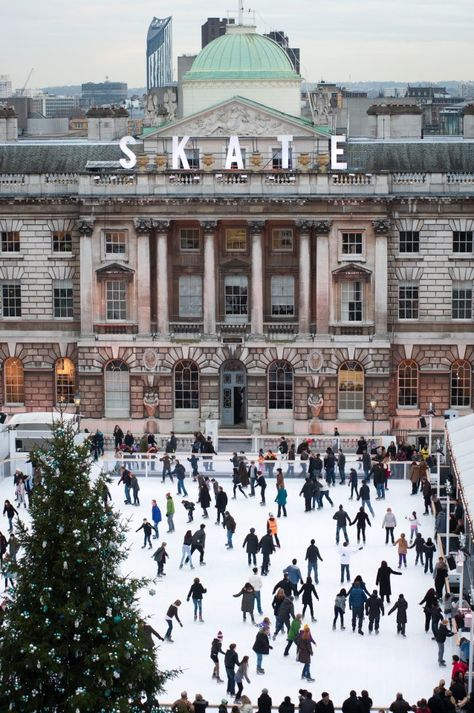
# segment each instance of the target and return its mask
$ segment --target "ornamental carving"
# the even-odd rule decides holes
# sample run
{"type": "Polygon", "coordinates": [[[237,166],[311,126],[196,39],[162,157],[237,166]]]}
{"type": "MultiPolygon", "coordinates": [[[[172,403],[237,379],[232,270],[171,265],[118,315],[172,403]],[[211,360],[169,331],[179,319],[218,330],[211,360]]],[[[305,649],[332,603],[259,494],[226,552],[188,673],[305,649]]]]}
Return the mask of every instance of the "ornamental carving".
{"type": "Polygon", "coordinates": [[[202,228],[204,233],[215,233],[217,229],[218,222],[216,221],[206,221],[200,224],[202,228]]]}
{"type": "Polygon", "coordinates": [[[94,220],[87,218],[79,218],[76,223],[77,229],[80,235],[89,237],[92,236],[94,228],[94,220]]]}
{"type": "Polygon", "coordinates": [[[143,352],[142,362],[145,369],[149,371],[156,371],[158,364],[158,354],[156,350],[149,348],[143,352]]]}
{"type": "Polygon", "coordinates": [[[309,353],[307,361],[307,365],[310,370],[314,372],[318,372],[322,369],[324,358],[322,353],[319,349],[314,349],[309,353]]]}
{"type": "Polygon", "coordinates": [[[312,229],[312,225],[313,225],[311,221],[304,220],[300,220],[296,222],[296,224],[300,233],[310,233],[312,229]]]}
{"type": "Polygon", "coordinates": [[[390,220],[386,219],[379,219],[374,221],[373,219],[372,224],[375,234],[385,235],[389,232],[391,225],[390,220]]]}
{"type": "Polygon", "coordinates": [[[262,233],[264,229],[265,223],[264,221],[251,221],[247,223],[251,234],[253,235],[257,235],[262,233]]]}
{"type": "Polygon", "coordinates": [[[153,221],[153,225],[155,228],[157,233],[168,233],[169,225],[170,225],[169,221],[157,220],[158,221],[153,221]]]}
{"type": "Polygon", "coordinates": [[[253,109],[234,104],[215,111],[209,115],[199,117],[192,121],[186,122],[185,127],[186,134],[197,136],[220,136],[227,137],[231,135],[248,136],[275,136],[281,133],[287,133],[291,132],[288,125],[275,118],[261,113],[253,109]]]}
{"type": "Polygon", "coordinates": [[[315,233],[318,235],[327,235],[330,233],[331,225],[331,221],[327,220],[322,220],[324,221],[319,221],[314,224],[315,233]]]}
{"type": "Polygon", "coordinates": [[[153,220],[148,218],[137,218],[134,222],[136,232],[141,235],[145,235],[150,233],[153,229],[153,220]]]}

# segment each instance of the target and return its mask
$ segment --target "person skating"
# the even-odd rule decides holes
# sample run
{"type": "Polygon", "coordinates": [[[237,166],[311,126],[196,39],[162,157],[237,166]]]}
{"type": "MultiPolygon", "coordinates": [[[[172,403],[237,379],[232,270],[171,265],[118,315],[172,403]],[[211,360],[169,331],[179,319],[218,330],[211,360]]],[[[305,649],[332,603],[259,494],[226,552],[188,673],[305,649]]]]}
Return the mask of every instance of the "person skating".
{"type": "Polygon", "coordinates": [[[275,548],[271,532],[267,529],[267,534],[262,537],[259,543],[259,549],[262,555],[261,574],[263,576],[267,576],[270,565],[270,556],[275,552],[275,548]]]}
{"type": "Polygon", "coordinates": [[[168,476],[173,484],[174,480],[171,470],[171,459],[170,455],[166,453],[163,457],[158,460],[163,463],[162,472],[162,483],[164,483],[167,476],[168,476]]]}
{"type": "Polygon", "coordinates": [[[118,483],[119,486],[122,482],[124,486],[125,499],[124,504],[132,504],[130,497],[131,478],[131,474],[129,470],[123,466],[120,469],[120,477],[118,483]]]}
{"type": "Polygon", "coordinates": [[[224,655],[222,648],[223,635],[222,631],[219,631],[216,636],[211,643],[211,648],[210,657],[214,665],[212,675],[212,679],[215,679],[217,683],[222,683],[223,681],[220,677],[219,655],[224,655]]]}
{"type": "Polygon", "coordinates": [[[181,604],[181,600],[177,600],[172,604],[168,608],[165,618],[168,628],[165,635],[165,639],[169,642],[173,642],[173,639],[171,638],[173,627],[173,619],[176,619],[182,629],[183,625],[179,618],[178,609],[181,604]]]}
{"type": "Polygon", "coordinates": [[[217,494],[215,500],[215,505],[217,512],[217,518],[215,524],[219,525],[221,516],[222,516],[222,524],[225,529],[224,520],[228,502],[228,497],[224,490],[222,486],[219,486],[217,494]]]}
{"type": "Polygon", "coordinates": [[[418,519],[416,511],[414,511],[406,518],[409,522],[410,526],[410,545],[418,533],[418,528],[420,527],[420,523],[418,519]]]}
{"type": "Polygon", "coordinates": [[[429,570],[432,575],[433,573],[433,557],[436,550],[436,546],[433,542],[429,536],[424,544],[423,548],[423,552],[425,557],[424,570],[425,575],[429,570]]]}
{"type": "Polygon", "coordinates": [[[259,545],[258,537],[255,533],[255,528],[250,528],[249,532],[246,536],[243,543],[242,547],[246,549],[248,560],[248,566],[256,565],[256,556],[258,551],[259,545]]]}
{"type": "Polygon", "coordinates": [[[446,663],[444,659],[444,650],[446,639],[455,635],[454,632],[450,631],[448,627],[448,619],[443,619],[437,631],[436,640],[438,648],[438,662],[441,667],[445,667],[446,663]]]}
{"type": "Polygon", "coordinates": [[[378,591],[374,590],[365,603],[365,611],[370,623],[368,627],[369,635],[374,629],[376,634],[379,634],[380,616],[385,614],[383,603],[382,599],[378,596],[378,591]]]}
{"type": "Polygon", "coordinates": [[[187,498],[188,494],[184,483],[186,474],[185,466],[178,460],[176,460],[174,468],[171,475],[176,475],[177,481],[177,495],[181,495],[187,498]]]}
{"type": "Polygon", "coordinates": [[[186,510],[188,515],[187,523],[193,522],[194,518],[193,519],[193,515],[195,508],[195,504],[192,502],[188,500],[182,500],[181,503],[186,510]]]}
{"type": "Polygon", "coordinates": [[[303,663],[301,678],[305,679],[309,682],[314,682],[314,680],[311,676],[310,666],[313,653],[312,645],[316,645],[316,644],[312,637],[309,625],[305,624],[303,628],[299,633],[297,641],[297,660],[301,663],[303,663]]]}
{"type": "Polygon", "coordinates": [[[191,569],[195,569],[192,562],[192,554],[191,549],[192,539],[193,535],[191,530],[187,530],[184,536],[182,548],[182,555],[179,567],[181,570],[185,564],[189,563],[191,569]]]}
{"type": "Polygon", "coordinates": [[[244,685],[243,686],[244,679],[249,685],[251,682],[248,676],[249,660],[249,656],[245,655],[242,658],[235,674],[235,681],[237,685],[237,692],[235,696],[235,703],[240,703],[244,685]]]}
{"type": "Polygon", "coordinates": [[[300,569],[297,565],[297,560],[293,558],[291,565],[288,565],[282,572],[287,575],[289,580],[291,584],[292,590],[291,592],[295,598],[298,598],[298,585],[303,583],[302,575],[300,569]]]}
{"type": "Polygon", "coordinates": [[[153,539],[159,539],[159,525],[162,519],[161,511],[154,498],[152,501],[152,511],[151,515],[152,519],[154,532],[153,539]]]}
{"type": "Polygon", "coordinates": [[[398,565],[399,570],[403,563],[406,569],[407,565],[406,557],[408,549],[408,543],[405,537],[405,533],[401,533],[400,537],[396,540],[393,546],[398,546],[398,559],[399,557],[398,565]]]}
{"type": "Polygon", "coordinates": [[[150,652],[154,652],[155,644],[153,640],[153,635],[160,641],[164,641],[164,638],[148,623],[144,619],[139,619],[139,624],[142,630],[144,636],[145,644],[147,648],[150,652]]]}
{"type": "Polygon", "coordinates": [[[166,515],[168,524],[168,528],[167,533],[175,532],[174,521],[175,507],[173,499],[170,493],[166,493],[166,515]]]}
{"type": "Polygon", "coordinates": [[[319,584],[318,571],[318,560],[323,561],[319,549],[315,544],[315,540],[311,538],[310,545],[306,551],[305,559],[308,563],[308,569],[307,576],[314,575],[314,580],[316,584],[319,584]]]}
{"type": "Polygon", "coordinates": [[[357,543],[360,544],[360,538],[362,535],[363,544],[367,543],[366,542],[365,533],[367,523],[371,528],[371,524],[368,516],[363,507],[361,507],[354,518],[354,520],[350,524],[351,526],[356,524],[357,528],[357,543]]]}
{"type": "Polygon", "coordinates": [[[405,599],[403,594],[400,594],[398,599],[389,611],[388,610],[388,615],[395,611],[397,612],[396,616],[397,628],[397,634],[401,634],[405,638],[406,634],[407,612],[408,604],[405,599]]]}
{"type": "Polygon", "coordinates": [[[385,499],[385,493],[386,473],[385,469],[381,463],[378,462],[373,465],[371,469],[371,473],[373,476],[373,482],[377,493],[376,500],[385,499]]]}
{"type": "Polygon", "coordinates": [[[346,457],[341,448],[339,448],[337,458],[337,465],[339,473],[339,485],[345,485],[345,478],[346,480],[345,471],[346,457]]]}
{"type": "Polygon", "coordinates": [[[369,482],[366,478],[362,482],[357,499],[361,500],[363,508],[367,507],[373,517],[375,517],[371,502],[370,495],[370,489],[369,482]]]}
{"type": "Polygon", "coordinates": [[[157,577],[165,576],[164,569],[165,564],[166,560],[169,556],[166,550],[167,543],[163,542],[158,548],[152,556],[152,558],[156,561],[157,565],[157,577]]]}
{"type": "Polygon", "coordinates": [[[226,671],[227,677],[227,693],[230,695],[235,696],[235,667],[239,665],[239,660],[238,655],[236,651],[236,643],[231,643],[228,649],[225,654],[224,663],[226,671]]]}
{"type": "Polygon", "coordinates": [[[284,517],[287,517],[287,512],[286,508],[287,500],[287,491],[283,486],[279,486],[277,491],[277,495],[274,501],[277,503],[278,509],[277,513],[277,517],[280,517],[282,511],[284,517]]]}
{"type": "Polygon", "coordinates": [[[348,599],[349,607],[352,611],[352,629],[354,633],[357,625],[358,633],[363,635],[362,627],[364,618],[364,608],[367,597],[359,582],[355,582],[348,599]]]}
{"type": "Polygon", "coordinates": [[[358,476],[357,471],[352,467],[349,474],[348,485],[351,489],[349,499],[352,500],[355,492],[357,500],[359,495],[358,486],[358,476]]]}
{"type": "Polygon", "coordinates": [[[385,528],[386,532],[385,544],[389,543],[390,538],[393,545],[395,541],[394,538],[394,529],[397,525],[396,517],[392,511],[391,508],[387,508],[384,518],[382,522],[382,528],[385,528]]]}
{"type": "Polygon", "coordinates": [[[135,474],[131,474],[130,481],[130,485],[133,495],[133,505],[135,506],[139,506],[140,504],[139,498],[138,494],[140,490],[140,486],[136,475],[135,474]]]}
{"type": "Polygon", "coordinates": [[[263,615],[261,604],[261,591],[263,584],[261,578],[258,574],[258,568],[254,567],[252,571],[253,575],[249,578],[249,582],[254,589],[255,595],[255,602],[257,609],[258,615],[263,615]]]}
{"type": "Polygon", "coordinates": [[[270,531],[274,539],[276,547],[280,548],[280,542],[278,536],[278,524],[276,519],[272,512],[269,513],[266,525],[267,527],[267,531],[270,531]]]}
{"type": "Polygon", "coordinates": [[[303,595],[302,598],[302,602],[303,606],[302,615],[304,619],[306,609],[309,608],[312,622],[316,622],[317,621],[314,616],[313,599],[313,595],[319,602],[319,597],[314,586],[312,579],[308,576],[306,580],[303,584],[298,593],[303,595]]]}
{"type": "Polygon", "coordinates": [[[427,477],[423,482],[422,487],[422,491],[424,502],[424,511],[423,515],[429,515],[430,509],[431,507],[432,487],[430,482],[427,477]]]}
{"type": "Polygon", "coordinates": [[[323,509],[323,501],[324,497],[329,503],[332,508],[334,504],[329,494],[329,484],[325,481],[319,481],[318,476],[315,481],[315,487],[317,488],[320,482],[320,492],[319,496],[318,509],[323,509]]]}
{"type": "Polygon", "coordinates": [[[349,547],[347,540],[339,549],[340,563],[340,567],[341,583],[344,583],[344,576],[346,575],[348,581],[350,581],[350,565],[351,557],[359,551],[363,549],[363,547],[349,547]]]}
{"type": "Polygon", "coordinates": [[[265,491],[267,487],[267,485],[265,477],[262,471],[260,469],[258,472],[258,476],[256,481],[256,485],[261,488],[260,489],[260,495],[261,499],[260,503],[261,507],[266,505],[265,495],[265,491]]]}
{"type": "Polygon", "coordinates": [[[392,570],[388,565],[386,561],[382,561],[380,566],[377,572],[376,580],[376,584],[379,588],[379,593],[383,602],[385,597],[388,603],[390,603],[391,590],[391,586],[390,575],[401,575],[403,573],[392,570]]]}
{"type": "Polygon", "coordinates": [[[291,646],[297,642],[298,635],[302,625],[302,614],[298,613],[293,619],[290,625],[287,635],[287,642],[286,646],[284,650],[284,656],[288,656],[291,646]]]}
{"type": "Polygon", "coordinates": [[[305,504],[305,512],[311,512],[312,508],[312,503],[314,488],[314,483],[311,477],[307,477],[300,491],[299,495],[303,497],[305,504]]]}
{"type": "Polygon", "coordinates": [[[443,590],[445,586],[448,575],[448,567],[445,558],[441,556],[439,557],[434,569],[434,584],[436,592],[438,599],[441,599],[443,595],[443,590]]]}
{"type": "Polygon", "coordinates": [[[333,518],[336,522],[336,544],[339,544],[339,539],[340,531],[342,530],[346,545],[350,542],[347,534],[346,523],[350,525],[350,519],[347,513],[344,509],[342,504],[340,504],[338,510],[333,516],[333,518]]]}
{"type": "Polygon", "coordinates": [[[272,594],[275,594],[279,589],[283,589],[285,596],[291,596],[293,593],[293,586],[290,580],[287,572],[283,571],[283,578],[276,583],[272,590],[272,594]]]}
{"type": "Polygon", "coordinates": [[[233,494],[232,499],[236,499],[236,494],[237,488],[246,499],[247,496],[241,485],[241,476],[238,469],[234,468],[232,479],[233,487],[233,494]]]}
{"type": "Polygon", "coordinates": [[[197,621],[198,617],[200,622],[203,622],[202,613],[202,605],[203,595],[208,591],[203,586],[198,577],[194,578],[194,579],[187,596],[188,603],[192,597],[194,609],[194,621],[197,621]]]}
{"type": "Polygon", "coordinates": [[[209,516],[207,511],[210,506],[211,502],[211,498],[208,486],[204,484],[199,487],[198,501],[203,511],[202,517],[206,520],[209,516]]]}
{"type": "Polygon", "coordinates": [[[237,594],[233,595],[233,598],[242,597],[241,605],[241,609],[243,617],[243,621],[246,621],[247,614],[250,614],[250,617],[253,624],[255,624],[254,614],[255,596],[255,591],[251,584],[248,581],[237,594]]]}
{"type": "Polygon", "coordinates": [[[227,536],[226,549],[233,549],[233,536],[236,530],[236,523],[234,519],[227,510],[224,515],[224,525],[226,530],[227,536]]]}
{"type": "Polygon", "coordinates": [[[135,531],[138,532],[143,529],[144,533],[144,543],[142,549],[146,548],[147,542],[150,549],[152,548],[151,537],[152,532],[153,528],[146,518],[144,518],[142,525],[135,531]]]}
{"type": "Polygon", "coordinates": [[[422,533],[417,533],[415,538],[412,544],[411,543],[408,549],[415,548],[416,556],[415,562],[415,566],[417,565],[419,560],[420,560],[422,567],[424,564],[424,549],[425,541],[421,534],[422,533]]]}
{"type": "Polygon", "coordinates": [[[336,596],[334,606],[334,616],[332,628],[336,631],[337,625],[337,621],[340,617],[341,626],[341,630],[345,630],[344,621],[344,617],[346,606],[347,593],[345,588],[342,588],[336,596]]]}
{"type": "Polygon", "coordinates": [[[268,655],[270,650],[273,648],[270,644],[269,637],[265,630],[262,629],[257,632],[254,644],[252,648],[256,655],[256,670],[257,674],[264,674],[265,672],[263,665],[263,656],[268,655]]]}
{"type": "Polygon", "coordinates": [[[288,633],[290,626],[290,622],[295,616],[293,598],[293,596],[285,596],[278,609],[278,613],[276,617],[276,626],[275,631],[273,635],[273,640],[275,640],[279,632],[284,630],[285,626],[288,633]]]}
{"type": "Polygon", "coordinates": [[[192,537],[191,546],[191,556],[197,550],[200,554],[199,565],[203,566],[206,564],[204,560],[204,556],[206,537],[205,528],[205,524],[201,524],[198,530],[195,531],[192,537]]]}

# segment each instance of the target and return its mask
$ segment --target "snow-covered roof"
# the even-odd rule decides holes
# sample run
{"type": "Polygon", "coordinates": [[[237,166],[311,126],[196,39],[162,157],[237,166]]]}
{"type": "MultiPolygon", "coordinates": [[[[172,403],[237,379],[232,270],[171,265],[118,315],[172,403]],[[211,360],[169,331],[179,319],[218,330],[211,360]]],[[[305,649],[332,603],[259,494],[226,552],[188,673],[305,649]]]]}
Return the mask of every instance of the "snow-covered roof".
{"type": "MultiPolygon", "coordinates": [[[[56,421],[60,420],[60,414],[57,412],[32,412],[28,413],[22,413],[13,415],[9,420],[7,426],[19,426],[43,424],[47,426],[51,426],[56,421]]],[[[66,422],[75,418],[74,414],[63,413],[62,417],[66,422]]]]}
{"type": "Polygon", "coordinates": [[[462,496],[471,525],[474,523],[474,413],[466,416],[448,421],[446,425],[448,442],[450,449],[451,458],[460,488],[462,496]]]}

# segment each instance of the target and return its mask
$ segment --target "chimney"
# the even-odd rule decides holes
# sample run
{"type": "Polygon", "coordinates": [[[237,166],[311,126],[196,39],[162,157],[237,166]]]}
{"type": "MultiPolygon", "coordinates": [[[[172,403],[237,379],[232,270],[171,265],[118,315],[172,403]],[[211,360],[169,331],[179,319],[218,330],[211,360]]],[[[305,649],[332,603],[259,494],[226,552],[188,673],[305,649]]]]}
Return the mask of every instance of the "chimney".
{"type": "Polygon", "coordinates": [[[408,139],[413,138],[418,139],[422,137],[422,109],[416,105],[412,104],[382,104],[373,104],[367,111],[369,118],[369,126],[372,125],[373,132],[370,134],[375,136],[376,139],[408,139]]]}
{"type": "Polygon", "coordinates": [[[4,142],[7,141],[16,141],[18,137],[18,119],[13,107],[0,107],[0,141],[4,142]]]}
{"type": "Polygon", "coordinates": [[[128,134],[128,120],[129,114],[123,107],[93,107],[87,112],[86,116],[88,120],[88,140],[93,141],[112,141],[123,137],[128,134]]]}
{"type": "Polygon", "coordinates": [[[474,104],[469,104],[464,107],[463,112],[463,138],[468,139],[474,139],[474,104]]]}

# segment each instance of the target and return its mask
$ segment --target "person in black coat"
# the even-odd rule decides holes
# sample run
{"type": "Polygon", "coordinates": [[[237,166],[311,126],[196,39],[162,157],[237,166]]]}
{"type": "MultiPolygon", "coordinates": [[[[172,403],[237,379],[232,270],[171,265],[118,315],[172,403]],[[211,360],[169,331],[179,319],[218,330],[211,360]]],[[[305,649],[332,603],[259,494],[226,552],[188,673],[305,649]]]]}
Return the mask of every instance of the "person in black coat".
{"type": "Polygon", "coordinates": [[[271,594],[275,594],[280,587],[284,591],[286,596],[290,596],[293,592],[293,587],[288,577],[288,574],[284,573],[283,579],[278,582],[274,587],[271,594]]]}
{"type": "Polygon", "coordinates": [[[361,507],[351,523],[350,524],[352,527],[355,523],[357,526],[357,543],[360,544],[360,538],[361,534],[364,545],[366,542],[365,535],[366,523],[371,527],[370,519],[369,518],[363,507],[361,507]]]}
{"type": "Polygon", "coordinates": [[[312,509],[312,501],[314,485],[310,477],[307,477],[300,491],[299,495],[304,497],[305,505],[305,512],[310,512],[312,509]]]}
{"type": "Polygon", "coordinates": [[[323,691],[321,695],[321,700],[316,703],[315,709],[315,713],[334,713],[334,705],[332,701],[329,697],[329,693],[323,691]]]}
{"type": "Polygon", "coordinates": [[[403,594],[400,594],[398,599],[392,608],[388,611],[388,615],[395,611],[397,612],[396,616],[397,628],[397,634],[401,634],[405,638],[406,634],[407,612],[408,604],[405,599],[403,594]]]}
{"type": "Polygon", "coordinates": [[[202,612],[202,605],[203,595],[208,591],[203,586],[198,577],[194,578],[194,579],[187,596],[188,603],[192,597],[194,608],[194,621],[196,621],[199,614],[199,621],[203,623],[202,612]]]}
{"type": "Polygon", "coordinates": [[[257,634],[254,644],[252,648],[256,654],[257,658],[257,665],[256,669],[258,674],[263,674],[265,672],[262,666],[263,656],[269,654],[269,650],[273,648],[270,644],[269,639],[267,634],[264,630],[260,630],[257,634]]]}
{"type": "Polygon", "coordinates": [[[438,600],[434,588],[430,588],[426,593],[423,599],[419,603],[420,606],[424,606],[423,610],[425,614],[425,632],[429,631],[432,615],[432,608],[438,605],[438,600]]]}
{"type": "Polygon", "coordinates": [[[246,536],[242,545],[246,550],[248,557],[248,565],[256,565],[256,555],[258,551],[259,545],[258,537],[255,533],[255,528],[250,528],[249,532],[246,536]]]}
{"type": "Polygon", "coordinates": [[[419,560],[422,566],[424,565],[424,549],[425,541],[421,534],[422,533],[417,533],[414,542],[410,545],[408,549],[415,548],[416,556],[415,563],[415,567],[418,563],[419,560]]]}
{"type": "Polygon", "coordinates": [[[366,602],[365,605],[366,614],[369,619],[369,625],[368,629],[371,634],[374,628],[377,635],[379,631],[380,616],[385,614],[383,603],[382,599],[378,595],[377,590],[374,590],[366,602]]]}
{"type": "Polygon", "coordinates": [[[262,537],[259,543],[259,549],[262,554],[261,575],[264,576],[268,575],[268,571],[270,564],[270,555],[275,552],[275,547],[272,535],[270,531],[267,531],[267,534],[262,537]]]}
{"type": "Polygon", "coordinates": [[[222,515],[222,524],[225,529],[224,519],[224,515],[226,511],[228,502],[228,496],[220,485],[215,499],[215,506],[217,510],[217,519],[215,524],[220,524],[220,519],[222,515]]]}
{"type": "Polygon", "coordinates": [[[146,547],[148,541],[149,548],[152,548],[151,537],[152,532],[153,528],[145,517],[142,524],[136,531],[137,532],[143,529],[144,533],[144,543],[142,549],[146,547]]]}
{"type": "Polygon", "coordinates": [[[278,713],[295,713],[295,705],[291,702],[291,698],[289,696],[285,696],[284,700],[282,702],[278,708],[278,713]]]}
{"type": "Polygon", "coordinates": [[[429,570],[432,575],[433,571],[433,556],[436,550],[436,546],[433,542],[431,538],[427,538],[427,539],[423,546],[423,550],[425,558],[424,569],[425,575],[429,570]]]}
{"type": "Polygon", "coordinates": [[[384,601],[384,597],[386,597],[388,603],[390,603],[391,590],[390,575],[401,575],[403,573],[392,570],[388,565],[386,561],[382,561],[380,567],[377,572],[376,581],[376,586],[379,585],[379,591],[382,601],[384,601]]]}
{"type": "Polygon", "coordinates": [[[192,537],[191,546],[191,555],[197,550],[200,554],[200,565],[205,565],[204,558],[204,553],[206,537],[205,528],[205,524],[201,524],[198,530],[195,531],[192,537]]]}
{"type": "Polygon", "coordinates": [[[315,623],[313,604],[313,595],[319,602],[319,598],[313,583],[312,578],[308,576],[305,582],[299,590],[298,594],[302,594],[302,602],[303,606],[302,615],[304,617],[306,609],[309,608],[311,615],[311,620],[315,623]]]}
{"type": "Polygon", "coordinates": [[[359,699],[360,706],[363,713],[370,713],[372,706],[373,702],[369,695],[367,690],[362,690],[359,699]]]}
{"type": "Polygon", "coordinates": [[[268,693],[268,689],[264,688],[261,694],[257,700],[257,706],[258,708],[257,713],[271,713],[272,709],[272,700],[268,693]]]}
{"type": "Polygon", "coordinates": [[[207,510],[210,506],[211,500],[209,489],[205,483],[199,488],[199,492],[198,501],[202,507],[203,513],[203,518],[208,518],[208,514],[207,510]]]}
{"type": "Polygon", "coordinates": [[[362,713],[362,709],[357,696],[356,691],[352,690],[351,689],[349,697],[343,702],[342,707],[342,713],[362,713]]]}
{"type": "Polygon", "coordinates": [[[235,666],[238,666],[240,664],[237,652],[236,651],[236,643],[231,643],[228,649],[225,654],[224,661],[227,677],[227,693],[235,697],[235,666]]]}

